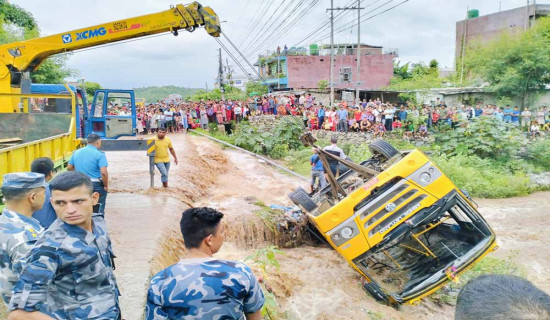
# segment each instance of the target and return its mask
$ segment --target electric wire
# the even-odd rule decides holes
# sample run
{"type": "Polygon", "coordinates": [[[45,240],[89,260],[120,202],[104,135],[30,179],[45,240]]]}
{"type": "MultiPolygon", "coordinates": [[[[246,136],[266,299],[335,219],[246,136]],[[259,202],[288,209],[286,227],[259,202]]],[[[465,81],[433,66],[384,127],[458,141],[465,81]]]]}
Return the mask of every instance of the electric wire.
{"type": "Polygon", "coordinates": [[[215,39],[223,50],[230,56],[237,65],[250,80],[255,83],[258,83],[246,70],[241,64],[233,55],[221,41],[219,38],[215,38],[215,39]]]}
{"type": "Polygon", "coordinates": [[[247,38],[245,35],[246,35],[251,31],[254,29],[254,25],[259,21],[257,20],[262,18],[258,15],[264,6],[264,4],[268,3],[269,0],[263,0],[262,2],[254,14],[251,16],[252,18],[249,22],[245,28],[243,28],[244,31],[240,34],[239,39],[243,39],[240,41],[240,45],[241,45],[245,42],[247,38]]]}
{"type": "MultiPolygon", "coordinates": [[[[284,24],[291,19],[292,19],[293,15],[297,13],[299,8],[307,1],[305,0],[299,0],[298,4],[288,11],[286,15],[279,20],[281,20],[271,31],[266,37],[265,39],[267,39],[273,35],[277,31],[282,29],[282,25],[284,24]]],[[[262,41],[258,41],[259,43],[254,44],[250,47],[247,48],[244,52],[247,56],[249,55],[249,51],[254,50],[251,48],[256,48],[259,44],[260,46],[262,41]]]]}
{"type": "MultiPolygon", "coordinates": [[[[283,0],[280,4],[263,25],[261,29],[259,29],[253,37],[249,37],[248,40],[248,44],[254,43],[258,38],[258,35],[265,29],[268,24],[285,2],[287,0],[283,0]]],[[[276,22],[275,18],[269,25],[266,30],[270,30],[268,29],[276,22]]],[[[295,1],[293,0],[289,3],[290,6],[290,4],[295,1]]],[[[284,8],[287,10],[288,6],[284,8]]],[[[264,33],[260,34],[263,35],[263,34],[264,33]]]]}
{"type": "MultiPolygon", "coordinates": [[[[361,23],[372,19],[395,8],[411,0],[405,0],[391,7],[373,15],[368,17],[367,18],[360,21],[361,23]]],[[[357,26],[357,23],[353,24],[354,25],[344,27],[334,32],[334,34],[338,34],[350,28],[357,26]]],[[[319,39],[321,40],[317,40],[315,41],[320,41],[330,37],[330,33],[329,35],[322,38],[319,39]]]]}
{"type": "Polygon", "coordinates": [[[263,82],[267,82],[265,80],[254,67],[238,48],[229,38],[226,34],[222,32],[221,34],[223,35],[228,42],[242,58],[254,71],[263,82]]]}
{"type": "Polygon", "coordinates": [[[253,54],[274,46],[275,46],[278,41],[285,36],[291,31],[292,31],[294,27],[297,23],[301,21],[302,17],[301,16],[304,11],[310,10],[314,8],[319,2],[319,0],[317,0],[312,3],[309,7],[305,8],[302,11],[294,20],[290,22],[288,26],[285,27],[281,33],[268,40],[265,42],[260,43],[260,46],[249,54],[249,56],[253,54]]]}

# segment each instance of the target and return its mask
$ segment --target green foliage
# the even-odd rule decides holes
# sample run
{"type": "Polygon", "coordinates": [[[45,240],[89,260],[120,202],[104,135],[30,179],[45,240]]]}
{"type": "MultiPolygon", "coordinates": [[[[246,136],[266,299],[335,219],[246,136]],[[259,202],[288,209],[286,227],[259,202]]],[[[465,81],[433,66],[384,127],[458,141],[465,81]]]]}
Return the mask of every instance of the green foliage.
{"type": "MultiPolygon", "coordinates": [[[[38,26],[32,14],[16,5],[11,4],[4,0],[0,2],[0,44],[15,42],[37,37],[39,36],[38,26]]],[[[42,62],[38,69],[31,73],[32,80],[36,83],[63,83],[65,78],[76,72],[66,67],[67,58],[64,56],[55,56],[49,58],[42,62]]]]}
{"type": "Polygon", "coordinates": [[[328,80],[320,80],[319,82],[318,80],[317,87],[322,90],[326,89],[329,85],[329,84],[328,80]]]}
{"type": "Polygon", "coordinates": [[[267,94],[268,92],[268,87],[258,82],[253,81],[249,81],[246,85],[246,94],[248,97],[251,93],[255,93],[260,95],[267,94]]]}
{"type": "Polygon", "coordinates": [[[483,159],[476,156],[457,155],[452,157],[442,156],[431,156],[431,158],[452,181],[458,188],[467,190],[473,197],[488,198],[504,198],[525,195],[533,191],[530,180],[525,171],[516,169],[520,167],[526,168],[529,165],[519,162],[512,162],[516,170],[509,166],[488,158],[483,159]]]}
{"type": "Polygon", "coordinates": [[[235,134],[235,141],[236,145],[243,148],[256,153],[268,154],[276,158],[281,158],[285,157],[290,149],[298,149],[302,147],[301,143],[298,138],[302,133],[304,129],[302,121],[298,118],[294,117],[282,117],[272,132],[261,132],[256,128],[247,123],[240,123],[235,134]]]}
{"type": "Polygon", "coordinates": [[[525,278],[526,276],[526,271],[514,262],[518,254],[518,251],[512,251],[507,257],[503,259],[490,256],[485,257],[471,268],[458,277],[458,282],[451,282],[437,292],[430,296],[430,299],[439,303],[442,303],[454,306],[460,289],[466,285],[469,281],[482,275],[494,274],[518,276],[525,278]]]}
{"type": "Polygon", "coordinates": [[[431,61],[429,66],[420,63],[414,64],[410,68],[409,63],[402,66],[398,63],[394,63],[394,76],[391,80],[390,84],[387,88],[388,90],[405,91],[399,94],[398,97],[405,102],[417,103],[417,94],[413,91],[416,90],[434,88],[441,88],[444,80],[439,78],[438,63],[435,59],[431,61]]]}
{"type": "Polygon", "coordinates": [[[479,78],[490,84],[489,89],[499,97],[519,97],[523,99],[524,104],[528,103],[528,91],[542,89],[550,82],[550,45],[550,18],[546,17],[538,20],[536,26],[521,35],[512,35],[505,34],[489,44],[481,42],[468,49],[465,58],[465,67],[469,77],[479,78]]]}
{"type": "Polygon", "coordinates": [[[86,94],[89,98],[88,101],[92,101],[89,99],[92,98],[97,90],[101,89],[102,87],[99,83],[95,82],[87,81],[86,80],[84,84],[85,88],[86,94]]]}
{"type": "Polygon", "coordinates": [[[293,150],[289,152],[289,155],[284,158],[284,163],[286,167],[303,176],[309,176],[311,173],[310,157],[314,154],[310,148],[306,148],[299,150],[293,150]]]}
{"type": "MultiPolygon", "coordinates": [[[[263,278],[268,280],[268,271],[274,271],[278,272],[280,268],[280,264],[277,258],[277,255],[284,254],[278,247],[273,245],[256,250],[253,254],[245,258],[245,261],[250,261],[261,270],[263,278]]],[[[270,290],[264,290],[266,301],[262,309],[262,316],[266,317],[269,319],[278,319],[280,316],[280,307],[276,300],[276,298],[270,290]]]]}
{"type": "Polygon", "coordinates": [[[399,79],[403,80],[404,79],[408,79],[412,77],[411,73],[409,71],[410,65],[410,61],[405,64],[401,66],[399,61],[394,61],[393,74],[395,79],[399,79]]]}
{"type": "Polygon", "coordinates": [[[265,144],[264,142],[269,136],[268,134],[259,132],[258,129],[248,123],[241,123],[237,128],[235,135],[235,144],[240,147],[255,153],[263,153],[265,144]]]}
{"type": "Polygon", "coordinates": [[[275,144],[269,153],[269,156],[275,159],[279,159],[283,158],[287,156],[289,152],[289,148],[288,144],[275,144]]]}
{"type": "Polygon", "coordinates": [[[550,139],[545,139],[543,140],[539,140],[532,143],[528,146],[527,151],[527,159],[531,162],[539,166],[545,170],[550,171],[550,139]]]}
{"type": "Polygon", "coordinates": [[[441,147],[441,152],[452,156],[461,154],[468,155],[476,155],[482,158],[489,158],[494,159],[507,160],[516,154],[520,146],[526,142],[523,136],[516,127],[498,120],[493,117],[488,117],[482,116],[471,121],[463,123],[457,128],[443,131],[436,135],[436,141],[441,147]]]}
{"type": "Polygon", "coordinates": [[[31,13],[27,11],[16,5],[10,4],[7,0],[2,0],[0,3],[0,16],[3,21],[9,22],[30,31],[38,28],[36,22],[31,13]]]}
{"type": "Polygon", "coordinates": [[[262,273],[266,274],[270,269],[274,269],[278,272],[280,268],[280,264],[277,258],[277,255],[284,254],[281,250],[279,250],[277,246],[271,245],[266,247],[256,250],[253,254],[244,259],[247,261],[252,261],[252,263],[261,269],[262,273]]]}
{"type": "Polygon", "coordinates": [[[45,60],[35,71],[31,73],[31,78],[34,83],[53,84],[51,83],[64,83],[66,78],[76,73],[75,70],[70,69],[66,66],[67,56],[54,56],[45,60]]]}
{"type": "Polygon", "coordinates": [[[175,86],[149,86],[151,87],[134,88],[136,98],[144,98],[147,103],[153,103],[163,99],[167,97],[172,94],[180,94],[183,98],[194,94],[201,89],[188,88],[175,86]]]}

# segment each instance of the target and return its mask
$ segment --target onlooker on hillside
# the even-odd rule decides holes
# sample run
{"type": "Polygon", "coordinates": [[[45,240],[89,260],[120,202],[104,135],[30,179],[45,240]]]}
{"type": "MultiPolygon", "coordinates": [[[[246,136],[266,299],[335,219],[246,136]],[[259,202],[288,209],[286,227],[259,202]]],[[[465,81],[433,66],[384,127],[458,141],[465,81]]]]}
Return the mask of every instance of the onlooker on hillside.
{"type": "Polygon", "coordinates": [[[527,130],[528,132],[530,126],[532,113],[531,112],[526,106],[523,111],[521,113],[521,128],[527,130]]]}

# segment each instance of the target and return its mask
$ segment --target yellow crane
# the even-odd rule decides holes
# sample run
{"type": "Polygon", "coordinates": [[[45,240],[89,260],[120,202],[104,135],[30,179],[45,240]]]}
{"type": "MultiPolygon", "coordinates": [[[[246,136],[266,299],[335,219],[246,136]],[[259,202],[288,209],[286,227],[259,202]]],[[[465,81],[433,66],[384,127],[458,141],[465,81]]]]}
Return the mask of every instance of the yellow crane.
{"type": "Polygon", "coordinates": [[[219,18],[210,7],[204,7],[197,2],[186,5],[178,4],[165,11],[106,23],[39,38],[0,45],[0,180],[5,173],[29,170],[31,161],[37,157],[49,157],[53,159],[57,168],[63,168],[74,150],[79,147],[80,143],[76,136],[76,118],[80,116],[80,112],[76,105],[77,97],[67,86],[68,94],[30,94],[30,72],[36,70],[44,60],[53,55],[125,40],[169,32],[177,35],[180,30],[192,31],[203,26],[208,34],[214,37],[219,37],[221,33],[219,18]],[[71,105],[72,113],[33,113],[33,101],[40,100],[45,101],[52,99],[63,99],[71,105]]]}

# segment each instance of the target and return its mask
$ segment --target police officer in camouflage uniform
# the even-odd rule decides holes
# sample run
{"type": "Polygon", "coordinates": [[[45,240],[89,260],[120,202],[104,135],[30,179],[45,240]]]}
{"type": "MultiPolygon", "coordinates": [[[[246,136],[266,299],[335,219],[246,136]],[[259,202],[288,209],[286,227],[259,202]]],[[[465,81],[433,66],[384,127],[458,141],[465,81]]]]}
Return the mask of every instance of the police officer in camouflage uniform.
{"type": "Polygon", "coordinates": [[[148,291],[145,318],[149,320],[169,319],[173,320],[188,319],[198,320],[225,319],[238,319],[257,320],[262,319],[261,309],[265,301],[263,293],[259,284],[249,267],[239,262],[216,259],[212,257],[222,246],[224,239],[225,225],[219,223],[224,214],[210,208],[193,208],[184,211],[180,222],[180,226],[187,251],[187,257],[178,263],[163,270],[153,277],[148,291]]]}
{"type": "Polygon", "coordinates": [[[113,320],[120,319],[119,292],[114,274],[113,254],[105,222],[101,214],[93,214],[93,206],[98,202],[99,194],[94,192],[91,180],[85,174],[75,171],[58,174],[50,183],[51,200],[58,218],[43,235],[28,255],[26,264],[14,289],[12,298],[9,305],[9,320],[26,319],[51,319],[40,312],[46,303],[50,314],[59,319],[113,320]]]}
{"type": "Polygon", "coordinates": [[[0,216],[0,292],[2,299],[7,306],[11,297],[11,292],[17,280],[22,268],[23,259],[33,247],[43,230],[38,221],[31,216],[33,212],[40,209],[44,203],[46,182],[43,174],[27,172],[21,173],[11,173],[3,176],[2,193],[6,202],[5,208],[0,216]]]}

